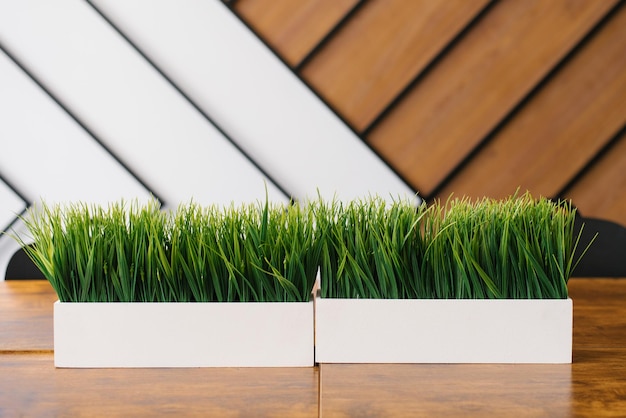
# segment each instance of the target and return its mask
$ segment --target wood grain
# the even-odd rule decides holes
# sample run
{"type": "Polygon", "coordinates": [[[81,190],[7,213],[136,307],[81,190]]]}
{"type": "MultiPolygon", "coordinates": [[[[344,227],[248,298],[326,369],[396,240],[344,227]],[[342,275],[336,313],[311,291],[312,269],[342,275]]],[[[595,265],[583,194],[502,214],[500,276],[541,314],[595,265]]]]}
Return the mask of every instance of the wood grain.
{"type": "Polygon", "coordinates": [[[623,360],[626,355],[626,349],[622,348],[607,349],[583,349],[576,351],[573,365],[350,365],[324,364],[320,366],[321,392],[321,416],[344,417],[360,416],[377,417],[448,417],[469,416],[492,417],[567,417],[574,416],[597,417],[626,415],[626,365],[623,360]]]}
{"type": "Polygon", "coordinates": [[[626,122],[626,50],[624,44],[615,40],[626,39],[626,8],[622,8],[551,80],[452,180],[439,194],[443,200],[452,193],[475,197],[486,196],[500,198],[513,194],[518,187],[522,190],[529,190],[535,195],[554,197],[615,134],[626,122]]]}
{"type": "Polygon", "coordinates": [[[235,11],[244,20],[288,63],[293,66],[297,65],[359,0],[237,0],[234,5],[235,11]]]}
{"type": "MultiPolygon", "coordinates": [[[[569,190],[565,192],[565,197],[572,200],[584,216],[601,218],[614,221],[626,226],[626,136],[622,136],[617,144],[602,158],[596,163],[590,171],[569,190]]],[[[626,99],[621,106],[622,109],[626,108],[626,99]]]]}
{"type": "Polygon", "coordinates": [[[606,348],[617,347],[626,349],[626,279],[620,278],[601,278],[591,279],[571,278],[568,283],[569,297],[573,299],[574,311],[574,319],[573,342],[575,351],[579,348],[599,347],[606,348]]]}
{"type": "Polygon", "coordinates": [[[611,0],[595,2],[575,0],[506,0],[497,3],[481,21],[429,73],[370,134],[367,139],[372,146],[422,194],[429,195],[446,176],[588,32],[616,3],[611,0]]]}
{"type": "Polygon", "coordinates": [[[55,369],[52,354],[2,354],[0,361],[0,416],[30,416],[34,417],[57,416],[104,416],[108,417],[159,416],[247,417],[252,416],[316,417],[318,413],[317,404],[318,372],[316,368],[266,368],[160,369],[55,369]]]}
{"type": "Polygon", "coordinates": [[[0,281],[0,416],[153,416],[157,415],[214,416],[270,416],[317,417],[318,368],[269,368],[155,369],[55,369],[53,358],[53,329],[52,320],[53,304],[57,297],[49,283],[43,280],[0,281]]]}
{"type": "Polygon", "coordinates": [[[359,131],[363,130],[428,63],[445,47],[486,4],[488,0],[453,0],[442,2],[426,0],[378,0],[368,2],[359,12],[301,71],[303,78],[316,90],[351,124],[359,131]]]}
{"type": "Polygon", "coordinates": [[[618,349],[608,349],[596,348],[592,350],[583,348],[574,352],[574,363],[572,367],[572,385],[571,416],[590,417],[615,417],[626,416],[626,364],[624,360],[626,356],[626,350],[622,348],[618,349]]]}
{"type": "MultiPolygon", "coordinates": [[[[515,416],[595,416],[626,416],[626,279],[593,279],[573,278],[567,286],[574,303],[574,363],[570,365],[429,364],[343,365],[322,365],[318,368],[293,368],[103,369],[55,369],[52,354],[33,351],[0,351],[0,416],[152,416],[156,415],[213,416],[272,416],[313,417],[318,415],[318,404],[322,416],[342,417],[363,416],[515,416]]],[[[51,331],[51,304],[56,297],[46,281],[0,282],[0,324],[21,321],[22,328],[51,331]]],[[[2,340],[12,339],[3,327],[2,340]]]]}
{"type": "Polygon", "coordinates": [[[322,364],[320,368],[321,388],[321,415],[336,417],[366,416],[373,417],[402,417],[491,416],[496,417],[551,416],[569,416],[571,395],[571,365],[438,365],[366,364],[362,365],[336,364],[322,364]]]}
{"type": "Polygon", "coordinates": [[[322,416],[343,417],[359,416],[416,417],[476,416],[517,417],[626,416],[626,279],[576,279],[569,281],[570,295],[574,302],[574,363],[570,365],[494,364],[416,365],[390,364],[320,364],[320,409],[322,416]]]}
{"type": "Polygon", "coordinates": [[[13,281],[0,281],[0,351],[51,351],[53,347],[53,303],[58,299],[48,281],[42,280],[15,280],[13,281]]]}

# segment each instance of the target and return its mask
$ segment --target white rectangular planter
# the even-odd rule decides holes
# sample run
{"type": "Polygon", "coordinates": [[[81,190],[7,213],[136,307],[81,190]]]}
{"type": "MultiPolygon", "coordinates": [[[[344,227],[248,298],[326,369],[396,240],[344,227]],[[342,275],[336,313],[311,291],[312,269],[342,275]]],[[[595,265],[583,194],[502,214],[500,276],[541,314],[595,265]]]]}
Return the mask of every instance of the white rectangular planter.
{"type": "Polygon", "coordinates": [[[313,337],[314,333],[313,301],[302,303],[241,303],[66,303],[56,302],[54,306],[54,355],[56,367],[96,368],[105,367],[302,367],[314,365],[313,337]]]}
{"type": "Polygon", "coordinates": [[[320,363],[572,363],[572,299],[530,300],[451,300],[413,299],[409,300],[346,299],[330,299],[316,298],[316,343],[315,360],[320,363]]]}

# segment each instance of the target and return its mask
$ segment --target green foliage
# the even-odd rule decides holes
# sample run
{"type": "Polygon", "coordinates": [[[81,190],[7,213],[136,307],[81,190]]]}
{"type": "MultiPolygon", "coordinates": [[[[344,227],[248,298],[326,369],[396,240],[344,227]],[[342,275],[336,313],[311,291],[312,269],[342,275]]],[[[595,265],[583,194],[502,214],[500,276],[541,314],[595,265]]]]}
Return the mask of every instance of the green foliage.
{"type": "Polygon", "coordinates": [[[466,199],[456,199],[415,209],[409,202],[397,202],[387,208],[382,201],[376,199],[351,203],[346,206],[336,204],[319,212],[322,219],[317,224],[325,225],[321,272],[321,296],[332,298],[435,298],[440,299],[485,298],[518,298],[554,299],[567,298],[567,282],[574,267],[574,251],[581,235],[574,236],[574,211],[566,205],[545,199],[535,200],[528,194],[499,201],[484,199],[473,203],[466,199]]]}
{"type": "Polygon", "coordinates": [[[336,202],[331,205],[320,205],[317,211],[317,221],[322,242],[321,268],[321,297],[346,298],[412,298],[422,294],[418,288],[421,284],[419,273],[426,244],[420,231],[424,215],[428,213],[425,207],[416,208],[410,201],[400,201],[390,204],[379,198],[372,198],[367,200],[353,201],[344,205],[336,202]]]}
{"type": "Polygon", "coordinates": [[[200,207],[196,204],[181,205],[175,212],[162,212],[154,201],[144,206],[120,203],[104,208],[79,204],[66,207],[44,205],[39,212],[32,212],[25,221],[34,241],[33,245],[23,247],[53,286],[62,302],[144,302],[309,301],[318,266],[319,246],[313,227],[312,213],[297,206],[248,205],[237,208],[200,207]]]}
{"type": "Polygon", "coordinates": [[[321,296],[332,298],[567,298],[567,279],[575,267],[574,252],[580,238],[574,230],[574,211],[566,204],[545,199],[535,200],[527,194],[498,201],[486,199],[475,202],[463,198],[416,208],[411,201],[386,202],[376,197],[346,203],[315,201],[287,206],[264,203],[221,208],[216,206],[202,207],[193,203],[181,205],[175,211],[163,212],[155,201],[146,205],[119,203],[104,207],[76,204],[65,207],[44,205],[24,219],[34,241],[33,246],[21,245],[50,282],[63,302],[197,302],[224,301],[308,301],[318,267],[321,275],[321,296]]]}

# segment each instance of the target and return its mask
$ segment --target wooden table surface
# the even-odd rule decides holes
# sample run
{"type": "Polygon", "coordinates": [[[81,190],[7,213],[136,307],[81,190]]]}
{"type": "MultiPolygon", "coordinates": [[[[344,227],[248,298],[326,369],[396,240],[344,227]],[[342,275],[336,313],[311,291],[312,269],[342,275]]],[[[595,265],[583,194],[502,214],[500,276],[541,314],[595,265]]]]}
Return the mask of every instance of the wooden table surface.
{"type": "Polygon", "coordinates": [[[47,281],[0,281],[0,417],[56,417],[93,416],[112,417],[156,416],[249,417],[261,416],[318,417],[318,400],[319,368],[191,368],[181,369],[165,368],[143,369],[55,369],[53,355],[53,302],[58,299],[47,281]]]}
{"type": "Polygon", "coordinates": [[[573,364],[560,365],[446,364],[415,365],[397,364],[388,365],[324,364],[314,368],[128,369],[55,369],[53,362],[52,303],[57,298],[46,281],[0,281],[0,416],[151,416],[160,415],[193,416],[287,416],[292,417],[431,416],[543,416],[547,417],[580,416],[626,416],[626,279],[585,279],[573,278],[569,282],[570,295],[574,302],[573,364]]]}

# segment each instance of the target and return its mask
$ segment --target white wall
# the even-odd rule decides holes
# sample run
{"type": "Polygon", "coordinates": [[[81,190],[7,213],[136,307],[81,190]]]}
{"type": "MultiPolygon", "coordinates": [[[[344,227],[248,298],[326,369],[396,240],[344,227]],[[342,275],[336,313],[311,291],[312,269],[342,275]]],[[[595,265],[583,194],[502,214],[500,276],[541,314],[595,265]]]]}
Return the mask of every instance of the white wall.
{"type": "MultiPolygon", "coordinates": [[[[415,193],[295,76],[220,0],[96,0],[93,4],[80,0],[0,0],[0,173],[28,202],[0,182],[0,228],[4,228],[25,205],[44,199],[49,202],[83,201],[101,203],[122,199],[147,199],[154,193],[169,208],[192,199],[203,204],[253,201],[265,198],[266,189],[271,200],[305,199],[319,193],[328,198],[348,199],[375,193],[386,197],[411,196],[415,193]]],[[[0,237],[0,278],[4,277],[8,260],[17,248],[7,237],[0,237]]]]}

